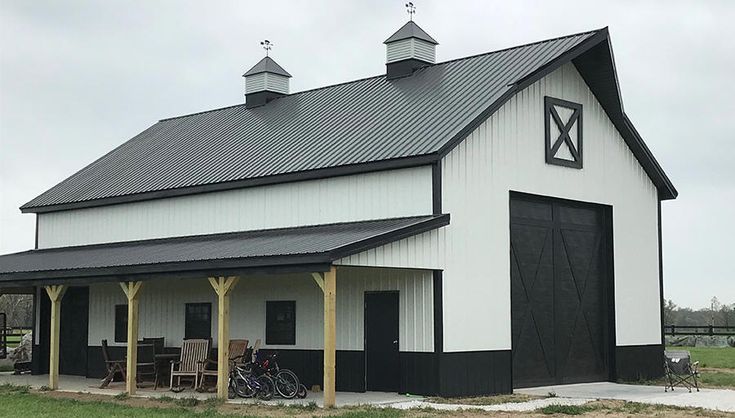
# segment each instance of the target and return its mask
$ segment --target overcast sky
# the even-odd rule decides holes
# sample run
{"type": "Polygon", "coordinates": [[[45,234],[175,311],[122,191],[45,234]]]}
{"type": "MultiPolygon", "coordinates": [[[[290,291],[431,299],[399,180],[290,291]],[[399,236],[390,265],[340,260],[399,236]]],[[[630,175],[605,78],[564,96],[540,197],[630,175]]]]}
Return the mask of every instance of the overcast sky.
{"type": "MultiPolygon", "coordinates": [[[[385,48],[382,42],[406,21],[404,1],[210,1],[0,1],[0,254],[33,248],[35,215],[19,213],[18,207],[160,119],[244,102],[242,74],[263,56],[258,42],[266,37],[276,44],[272,56],[292,74],[292,92],[384,73],[385,48]]],[[[417,1],[416,21],[440,43],[436,59],[442,61],[609,25],[626,111],[680,192],[678,200],[663,202],[665,295],[681,305],[703,307],[716,295],[722,302],[735,303],[735,99],[735,29],[735,1],[521,1],[417,1]]]]}

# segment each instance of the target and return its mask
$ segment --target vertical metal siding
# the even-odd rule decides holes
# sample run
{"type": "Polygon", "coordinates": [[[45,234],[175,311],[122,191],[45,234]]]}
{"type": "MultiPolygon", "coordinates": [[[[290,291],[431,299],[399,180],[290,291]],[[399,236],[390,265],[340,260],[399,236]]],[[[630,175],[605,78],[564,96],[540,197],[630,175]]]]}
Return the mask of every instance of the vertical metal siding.
{"type": "Polygon", "coordinates": [[[200,234],[376,219],[431,214],[431,169],[427,166],[412,168],[242,189],[92,208],[39,214],[39,248],[43,248],[200,234]]]}
{"type": "Polygon", "coordinates": [[[478,128],[443,160],[443,210],[451,215],[451,224],[445,228],[446,254],[444,273],[444,351],[511,349],[510,312],[509,213],[509,190],[612,205],[614,232],[616,323],[618,345],[655,344],[660,342],[659,317],[657,239],[657,190],[572,64],[567,64],[514,97],[478,128]],[[579,170],[545,164],[543,98],[547,95],[583,104],[584,120],[584,168],[579,170]]]}
{"type": "MultiPolygon", "coordinates": [[[[337,348],[341,350],[363,350],[364,291],[398,290],[400,295],[400,351],[433,351],[433,293],[431,271],[385,269],[343,268],[338,271],[337,298],[337,348]]],[[[268,300],[296,300],[296,345],[265,346],[269,348],[318,349],[323,348],[323,295],[309,274],[292,275],[243,277],[231,295],[231,317],[230,328],[232,338],[248,338],[253,342],[259,337],[265,344],[265,305],[268,300]]],[[[206,278],[196,279],[151,281],[143,284],[140,303],[140,337],[164,336],[166,346],[179,346],[184,336],[184,307],[186,303],[203,302],[213,303],[212,337],[216,340],[217,329],[216,318],[217,300],[206,278]]],[[[127,303],[117,283],[90,285],[90,316],[88,344],[97,346],[105,338],[114,346],[114,305],[127,303]]]]}
{"type": "Polygon", "coordinates": [[[445,227],[434,230],[400,240],[337,260],[334,264],[351,266],[390,267],[403,268],[442,269],[445,263],[445,249],[444,245],[445,239],[444,233],[445,227]]]}

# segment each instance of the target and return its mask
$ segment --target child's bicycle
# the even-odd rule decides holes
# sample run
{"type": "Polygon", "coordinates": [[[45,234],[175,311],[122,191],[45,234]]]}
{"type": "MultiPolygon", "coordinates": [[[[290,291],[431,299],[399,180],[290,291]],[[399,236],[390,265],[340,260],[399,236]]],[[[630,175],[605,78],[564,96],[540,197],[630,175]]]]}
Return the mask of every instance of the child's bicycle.
{"type": "Polygon", "coordinates": [[[290,370],[280,368],[277,361],[278,352],[268,355],[259,350],[253,362],[244,366],[253,374],[259,376],[269,376],[274,383],[276,392],[282,397],[286,399],[290,399],[297,397],[302,399],[306,397],[307,391],[305,386],[301,384],[296,374],[290,370]]]}

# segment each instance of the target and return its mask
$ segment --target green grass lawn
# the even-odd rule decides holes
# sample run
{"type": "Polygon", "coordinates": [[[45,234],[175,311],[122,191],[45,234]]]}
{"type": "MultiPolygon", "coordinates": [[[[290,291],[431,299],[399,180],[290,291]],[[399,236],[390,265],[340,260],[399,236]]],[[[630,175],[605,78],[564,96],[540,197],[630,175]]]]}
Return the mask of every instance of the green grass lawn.
{"type": "Polygon", "coordinates": [[[735,348],[731,347],[667,347],[667,349],[675,350],[678,349],[684,349],[690,351],[694,361],[700,361],[700,367],[712,368],[735,369],[735,348]]]}
{"type": "Polygon", "coordinates": [[[704,387],[712,387],[735,388],[735,348],[731,347],[667,347],[667,349],[676,350],[685,350],[690,351],[693,361],[699,361],[700,375],[700,381],[704,387]]]}

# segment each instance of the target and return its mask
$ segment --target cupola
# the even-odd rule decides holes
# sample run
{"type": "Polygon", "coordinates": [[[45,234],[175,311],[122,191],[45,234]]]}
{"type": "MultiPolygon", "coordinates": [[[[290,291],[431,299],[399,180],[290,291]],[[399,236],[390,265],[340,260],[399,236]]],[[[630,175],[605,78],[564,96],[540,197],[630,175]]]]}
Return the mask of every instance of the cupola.
{"type": "Polygon", "coordinates": [[[438,42],[429,35],[412,20],[415,9],[412,2],[405,4],[411,19],[384,42],[386,45],[386,66],[388,79],[398,78],[410,75],[416,70],[435,63],[435,50],[438,42]]]}
{"type": "Polygon", "coordinates": [[[264,105],[273,99],[284,96],[289,94],[289,79],[292,76],[269,56],[269,52],[273,44],[266,40],[260,43],[266,51],[266,56],[242,76],[245,78],[246,102],[246,107],[250,108],[264,105]]]}

